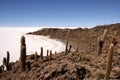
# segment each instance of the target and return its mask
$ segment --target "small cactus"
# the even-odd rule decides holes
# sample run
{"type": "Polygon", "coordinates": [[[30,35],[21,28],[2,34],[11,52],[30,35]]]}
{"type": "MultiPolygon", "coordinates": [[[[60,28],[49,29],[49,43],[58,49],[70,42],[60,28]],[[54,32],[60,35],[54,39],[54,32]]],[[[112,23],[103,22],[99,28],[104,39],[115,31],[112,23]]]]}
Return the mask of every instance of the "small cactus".
{"type": "Polygon", "coordinates": [[[21,38],[21,44],[20,57],[21,69],[21,71],[25,71],[26,63],[26,50],[25,37],[23,35],[21,38]]]}
{"type": "Polygon", "coordinates": [[[43,58],[43,47],[41,47],[41,51],[40,56],[42,60],[43,58]]]}
{"type": "Polygon", "coordinates": [[[52,59],[52,51],[50,51],[49,61],[53,60],[52,59]]]}
{"type": "Polygon", "coordinates": [[[47,50],[47,57],[49,53],[49,50],[47,50]]]}
{"type": "Polygon", "coordinates": [[[37,52],[35,52],[34,59],[35,62],[37,62],[37,55],[38,57],[37,52]]]}
{"type": "Polygon", "coordinates": [[[99,40],[99,45],[98,54],[99,56],[102,52],[103,43],[105,43],[101,40],[99,40]]]}
{"type": "Polygon", "coordinates": [[[105,29],[103,35],[102,36],[98,38],[99,45],[98,54],[99,56],[102,52],[103,44],[106,36],[107,30],[108,29],[105,29]]]}
{"type": "Polygon", "coordinates": [[[111,44],[109,48],[107,59],[107,65],[105,77],[105,80],[109,80],[111,69],[112,62],[114,49],[114,44],[111,44]]]}
{"type": "Polygon", "coordinates": [[[5,65],[6,67],[7,60],[4,56],[3,61],[3,65],[5,65]]]}
{"type": "Polygon", "coordinates": [[[68,37],[67,40],[65,50],[65,54],[68,54],[68,37]]]}
{"type": "Polygon", "coordinates": [[[104,41],[106,36],[107,30],[108,29],[105,29],[103,35],[101,36],[101,40],[104,41]]]}

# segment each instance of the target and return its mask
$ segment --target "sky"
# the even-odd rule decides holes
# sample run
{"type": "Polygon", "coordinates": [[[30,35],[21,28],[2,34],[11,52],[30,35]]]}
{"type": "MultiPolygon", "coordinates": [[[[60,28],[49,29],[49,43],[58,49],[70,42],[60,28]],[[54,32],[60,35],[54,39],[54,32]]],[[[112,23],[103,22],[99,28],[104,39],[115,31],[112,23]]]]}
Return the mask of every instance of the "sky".
{"type": "Polygon", "coordinates": [[[93,27],[99,25],[110,24],[119,23],[120,21],[120,0],[0,0],[0,27],[93,27]]]}

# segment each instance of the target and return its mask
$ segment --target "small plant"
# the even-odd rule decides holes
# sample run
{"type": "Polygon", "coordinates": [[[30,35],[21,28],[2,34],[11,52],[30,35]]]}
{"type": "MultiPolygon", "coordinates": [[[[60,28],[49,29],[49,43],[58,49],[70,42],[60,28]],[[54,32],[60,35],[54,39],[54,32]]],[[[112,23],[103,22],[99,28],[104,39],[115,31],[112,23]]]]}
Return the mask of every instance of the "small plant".
{"type": "Polygon", "coordinates": [[[114,49],[114,44],[111,44],[109,48],[107,59],[107,66],[105,76],[105,80],[109,80],[111,69],[112,62],[114,49]]]}

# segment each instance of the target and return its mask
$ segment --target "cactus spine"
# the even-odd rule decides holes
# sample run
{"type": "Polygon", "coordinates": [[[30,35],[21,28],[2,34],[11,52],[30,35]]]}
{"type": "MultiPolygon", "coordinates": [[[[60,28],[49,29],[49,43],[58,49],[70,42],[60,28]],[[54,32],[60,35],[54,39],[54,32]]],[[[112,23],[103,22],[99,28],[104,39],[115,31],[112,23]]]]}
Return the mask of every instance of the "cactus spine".
{"type": "Polygon", "coordinates": [[[26,65],[26,50],[25,37],[23,35],[21,38],[21,46],[20,59],[21,67],[21,71],[25,71],[26,65]]]}
{"type": "Polygon", "coordinates": [[[111,44],[109,48],[107,59],[107,65],[105,77],[105,80],[109,80],[111,69],[112,61],[114,49],[114,44],[111,44]]]}
{"type": "Polygon", "coordinates": [[[43,58],[43,47],[41,47],[41,51],[40,56],[42,60],[43,58]]]}

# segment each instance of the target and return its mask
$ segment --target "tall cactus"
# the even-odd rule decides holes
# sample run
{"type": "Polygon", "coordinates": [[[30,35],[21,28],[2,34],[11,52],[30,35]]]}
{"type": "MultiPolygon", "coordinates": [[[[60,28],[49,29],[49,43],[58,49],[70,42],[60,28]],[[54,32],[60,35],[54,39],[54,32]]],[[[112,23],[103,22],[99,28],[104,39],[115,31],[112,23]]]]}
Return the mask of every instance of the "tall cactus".
{"type": "Polygon", "coordinates": [[[41,51],[40,56],[42,60],[43,58],[43,47],[41,47],[41,51]]]}
{"type": "Polygon", "coordinates": [[[23,35],[21,38],[21,44],[20,57],[21,69],[21,71],[25,71],[26,65],[26,50],[25,37],[23,35]]]}
{"type": "Polygon", "coordinates": [[[109,48],[107,59],[107,65],[105,77],[105,80],[109,80],[111,69],[112,62],[114,49],[114,44],[111,44],[109,48]]]}
{"type": "Polygon", "coordinates": [[[68,52],[68,44],[70,31],[69,29],[68,32],[66,42],[65,53],[67,56],[68,52]]]}
{"type": "Polygon", "coordinates": [[[7,55],[6,64],[6,69],[9,70],[9,64],[10,56],[9,51],[7,51],[7,55]]]}

